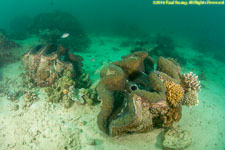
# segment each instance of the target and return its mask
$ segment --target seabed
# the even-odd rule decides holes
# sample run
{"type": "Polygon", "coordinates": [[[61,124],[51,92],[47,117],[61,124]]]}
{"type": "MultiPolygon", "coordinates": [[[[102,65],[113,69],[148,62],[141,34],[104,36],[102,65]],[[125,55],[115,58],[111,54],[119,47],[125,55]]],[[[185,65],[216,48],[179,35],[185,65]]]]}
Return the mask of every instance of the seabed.
{"type": "MultiPolygon", "coordinates": [[[[30,102],[23,96],[19,99],[15,101],[8,100],[6,96],[1,93],[0,98],[0,149],[5,150],[64,150],[62,149],[74,150],[135,150],[139,149],[144,150],[162,150],[163,129],[156,129],[148,133],[123,135],[119,137],[110,137],[98,129],[97,122],[97,115],[100,110],[100,104],[92,106],[75,103],[69,108],[65,108],[59,104],[52,104],[46,101],[47,97],[42,88],[36,96],[37,100],[30,102]]],[[[225,71],[223,63],[211,57],[198,52],[190,46],[189,41],[183,40],[176,38],[176,51],[185,58],[187,63],[182,68],[182,72],[187,73],[191,71],[202,76],[200,79],[202,87],[199,93],[199,106],[190,108],[183,107],[181,120],[173,125],[190,132],[192,139],[192,144],[187,150],[221,150],[225,148],[225,108],[225,81],[224,77],[225,71]]],[[[120,43],[129,39],[119,37],[90,35],[91,41],[91,47],[85,52],[75,52],[84,58],[83,64],[83,68],[90,76],[93,84],[100,79],[99,74],[102,67],[114,61],[120,60],[122,56],[130,54],[131,47],[121,47],[120,43]]],[[[1,68],[2,78],[2,83],[9,79],[9,85],[20,84],[21,80],[20,73],[23,71],[22,66],[22,61],[18,60],[1,68]]],[[[29,50],[38,40],[37,36],[20,42],[22,46],[18,51],[29,50]]],[[[149,45],[149,49],[155,45],[149,45]]]]}

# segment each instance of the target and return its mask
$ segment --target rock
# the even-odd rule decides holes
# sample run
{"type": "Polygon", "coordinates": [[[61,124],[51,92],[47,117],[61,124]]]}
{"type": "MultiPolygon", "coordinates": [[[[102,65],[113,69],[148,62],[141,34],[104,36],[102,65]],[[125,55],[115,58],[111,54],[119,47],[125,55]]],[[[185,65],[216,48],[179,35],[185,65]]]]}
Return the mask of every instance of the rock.
{"type": "Polygon", "coordinates": [[[178,128],[172,128],[170,129],[165,133],[164,138],[163,144],[164,150],[183,150],[190,146],[192,142],[192,138],[191,137],[190,132],[186,131],[187,130],[182,130],[178,128]]]}

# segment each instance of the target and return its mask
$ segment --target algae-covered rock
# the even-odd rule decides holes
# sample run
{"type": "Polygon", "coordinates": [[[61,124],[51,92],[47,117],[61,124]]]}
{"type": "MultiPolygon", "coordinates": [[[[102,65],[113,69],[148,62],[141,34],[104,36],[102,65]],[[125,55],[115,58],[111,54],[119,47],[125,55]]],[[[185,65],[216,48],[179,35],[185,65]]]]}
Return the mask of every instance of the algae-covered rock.
{"type": "Polygon", "coordinates": [[[178,128],[171,128],[173,129],[169,129],[165,134],[164,137],[163,146],[165,150],[183,150],[187,148],[191,145],[192,141],[192,136],[191,138],[190,132],[186,131],[187,130],[182,130],[178,128]]]}

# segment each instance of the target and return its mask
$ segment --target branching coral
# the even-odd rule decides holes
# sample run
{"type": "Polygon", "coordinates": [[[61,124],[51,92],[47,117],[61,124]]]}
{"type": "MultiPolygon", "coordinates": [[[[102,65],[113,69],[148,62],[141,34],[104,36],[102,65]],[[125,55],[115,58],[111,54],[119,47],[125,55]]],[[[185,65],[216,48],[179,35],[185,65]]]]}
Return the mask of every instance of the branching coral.
{"type": "Polygon", "coordinates": [[[198,93],[196,92],[200,91],[200,81],[198,81],[198,76],[197,76],[191,72],[187,74],[184,74],[181,78],[181,85],[184,89],[185,91],[184,99],[182,100],[182,104],[187,106],[189,107],[193,106],[197,106],[199,102],[198,97],[198,93]]]}
{"type": "Polygon", "coordinates": [[[171,81],[165,81],[165,85],[167,89],[166,94],[167,99],[170,104],[175,107],[180,103],[182,99],[184,94],[184,90],[183,89],[180,85],[175,83],[171,81]]]}
{"type": "Polygon", "coordinates": [[[184,91],[190,91],[192,90],[197,92],[200,91],[200,86],[201,88],[200,83],[200,81],[198,81],[198,76],[194,74],[192,73],[194,72],[189,72],[191,73],[185,74],[183,75],[181,79],[181,83],[182,87],[186,90],[184,91]]]}

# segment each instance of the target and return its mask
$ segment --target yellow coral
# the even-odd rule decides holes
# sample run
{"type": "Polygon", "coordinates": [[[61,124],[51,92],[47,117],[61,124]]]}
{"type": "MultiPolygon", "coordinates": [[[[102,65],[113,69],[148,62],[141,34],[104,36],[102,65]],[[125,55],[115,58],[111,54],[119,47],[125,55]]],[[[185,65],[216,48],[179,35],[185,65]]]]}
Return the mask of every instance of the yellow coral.
{"type": "Polygon", "coordinates": [[[175,83],[176,82],[170,81],[165,81],[165,85],[167,90],[166,95],[168,101],[172,106],[176,107],[177,105],[178,104],[179,104],[182,99],[184,94],[184,90],[183,89],[180,85],[175,83]]]}
{"type": "Polygon", "coordinates": [[[69,93],[70,92],[66,89],[61,90],[63,91],[63,95],[64,93],[65,95],[69,93]]]}

